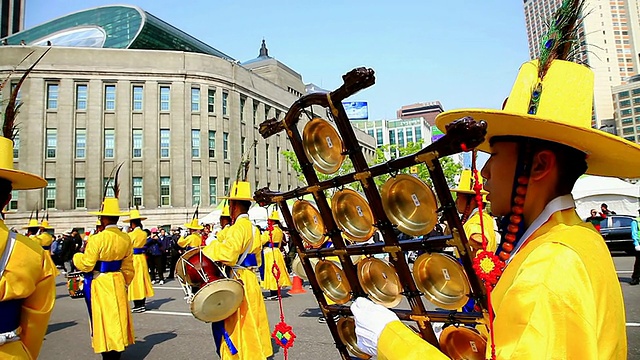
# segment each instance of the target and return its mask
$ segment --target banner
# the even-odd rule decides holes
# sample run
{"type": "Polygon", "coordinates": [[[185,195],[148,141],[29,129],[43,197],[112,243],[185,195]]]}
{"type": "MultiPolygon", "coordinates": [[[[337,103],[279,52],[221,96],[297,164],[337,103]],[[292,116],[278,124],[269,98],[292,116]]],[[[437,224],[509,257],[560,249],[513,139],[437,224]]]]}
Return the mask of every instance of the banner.
{"type": "Polygon", "coordinates": [[[345,109],[347,115],[350,120],[368,120],[368,103],[363,101],[357,102],[342,102],[342,104],[345,109]]]}

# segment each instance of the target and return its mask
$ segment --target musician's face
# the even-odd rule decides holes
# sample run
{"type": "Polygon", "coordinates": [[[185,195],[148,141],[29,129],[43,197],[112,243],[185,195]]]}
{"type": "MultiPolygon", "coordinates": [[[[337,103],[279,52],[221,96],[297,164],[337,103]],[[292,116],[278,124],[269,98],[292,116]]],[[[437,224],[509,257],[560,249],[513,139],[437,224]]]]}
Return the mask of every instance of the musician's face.
{"type": "Polygon", "coordinates": [[[487,198],[491,203],[491,209],[493,214],[499,216],[504,216],[509,214],[511,209],[511,194],[517,160],[517,144],[513,142],[498,142],[491,146],[491,155],[482,170],[482,176],[486,179],[484,183],[484,189],[489,192],[487,198]]]}

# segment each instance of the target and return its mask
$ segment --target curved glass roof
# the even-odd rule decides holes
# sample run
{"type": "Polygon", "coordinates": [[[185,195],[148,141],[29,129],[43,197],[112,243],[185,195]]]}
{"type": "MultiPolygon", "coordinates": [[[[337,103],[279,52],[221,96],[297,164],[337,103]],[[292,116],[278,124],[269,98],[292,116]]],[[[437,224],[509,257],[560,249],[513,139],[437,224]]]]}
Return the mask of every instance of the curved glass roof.
{"type": "Polygon", "coordinates": [[[23,40],[30,45],[46,45],[49,40],[52,45],[65,46],[114,48],[127,49],[170,50],[192,52],[207,54],[231,60],[234,59],[177,28],[135,6],[118,5],[98,7],[73,13],[17,33],[6,38],[9,45],[18,45],[23,40]]]}

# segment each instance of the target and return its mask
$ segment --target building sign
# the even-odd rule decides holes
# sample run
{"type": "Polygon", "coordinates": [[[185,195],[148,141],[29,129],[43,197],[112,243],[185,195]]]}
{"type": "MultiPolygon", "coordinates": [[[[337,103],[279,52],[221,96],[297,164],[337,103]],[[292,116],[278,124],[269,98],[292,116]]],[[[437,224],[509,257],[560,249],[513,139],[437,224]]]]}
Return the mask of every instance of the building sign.
{"type": "Polygon", "coordinates": [[[416,118],[418,119],[400,120],[392,120],[388,121],[388,127],[391,128],[405,127],[412,126],[419,126],[423,123],[421,118],[416,118]]]}
{"type": "Polygon", "coordinates": [[[342,104],[345,109],[347,115],[350,120],[364,120],[368,119],[368,103],[360,101],[361,102],[342,102],[342,104]]]}
{"type": "Polygon", "coordinates": [[[433,143],[445,135],[444,134],[440,129],[439,130],[436,126],[432,126],[431,129],[432,135],[431,139],[433,143]]]}

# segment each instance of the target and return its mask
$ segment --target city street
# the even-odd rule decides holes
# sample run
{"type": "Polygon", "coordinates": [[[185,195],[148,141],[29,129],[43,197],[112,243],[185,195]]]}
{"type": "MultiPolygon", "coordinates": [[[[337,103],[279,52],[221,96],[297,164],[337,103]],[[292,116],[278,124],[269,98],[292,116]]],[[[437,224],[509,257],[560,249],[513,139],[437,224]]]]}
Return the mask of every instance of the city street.
{"type": "MultiPolygon", "coordinates": [[[[148,300],[147,307],[151,310],[141,314],[133,314],[135,326],[136,343],[128,348],[121,359],[156,359],[160,360],[197,359],[217,359],[211,333],[210,326],[193,318],[183,298],[183,292],[176,281],[169,281],[164,286],[155,285],[155,297],[148,300]]],[[[59,274],[57,285],[57,300],[40,358],[45,360],[88,359],[99,359],[92,351],[88,332],[87,311],[83,299],[70,299],[63,276],[59,274]]],[[[285,310],[286,321],[292,326],[297,336],[294,347],[290,350],[289,359],[320,360],[340,359],[327,326],[317,322],[319,311],[309,288],[306,294],[286,296],[283,301],[285,310]]],[[[640,359],[640,286],[628,286],[634,258],[615,253],[614,259],[625,298],[627,321],[627,336],[629,343],[629,359],[640,359]]],[[[278,301],[267,301],[271,328],[279,321],[278,301]]],[[[275,347],[276,352],[273,359],[283,359],[284,355],[282,350],[275,347]]]]}

